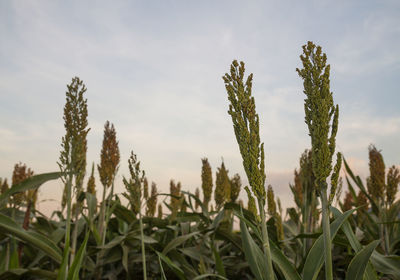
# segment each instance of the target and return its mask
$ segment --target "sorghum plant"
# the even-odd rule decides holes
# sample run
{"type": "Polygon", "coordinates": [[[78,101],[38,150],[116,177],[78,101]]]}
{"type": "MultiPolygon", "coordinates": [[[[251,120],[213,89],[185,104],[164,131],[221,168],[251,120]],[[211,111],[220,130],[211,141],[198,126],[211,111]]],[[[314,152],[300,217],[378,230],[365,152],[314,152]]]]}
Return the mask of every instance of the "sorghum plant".
{"type": "Polygon", "coordinates": [[[241,182],[241,178],[240,178],[239,174],[235,174],[230,180],[231,190],[230,198],[231,202],[236,202],[237,199],[240,193],[242,184],[241,182]]]}
{"type": "Polygon", "coordinates": [[[203,198],[203,202],[206,208],[208,209],[208,205],[211,199],[212,193],[213,183],[211,166],[210,165],[207,158],[203,158],[202,161],[202,167],[201,178],[202,182],[203,198]]]}
{"type": "Polygon", "coordinates": [[[225,202],[229,202],[231,195],[231,187],[227,169],[226,169],[224,164],[222,161],[221,167],[217,169],[216,176],[216,185],[215,189],[214,198],[217,212],[223,206],[225,202]]]}
{"type": "Polygon", "coordinates": [[[334,104],[332,93],[330,90],[330,65],[327,65],[327,57],[320,47],[309,41],[303,48],[303,53],[300,57],[303,65],[303,69],[295,69],[303,80],[304,92],[306,96],[304,107],[305,111],[305,121],[308,127],[311,138],[312,152],[312,165],[315,178],[315,186],[321,198],[325,256],[325,271],[326,279],[329,280],[333,279],[332,268],[331,242],[329,220],[329,207],[327,178],[331,175],[331,190],[331,194],[336,192],[337,183],[341,162],[341,154],[337,153],[337,161],[334,168],[332,166],[332,158],[335,152],[336,136],[338,128],[339,106],[334,104]],[[332,168],[334,170],[332,175],[332,168]]]}
{"type": "Polygon", "coordinates": [[[152,182],[151,188],[151,192],[150,197],[148,197],[146,204],[146,216],[153,217],[155,216],[157,205],[157,188],[156,183],[152,182]]]}
{"type": "Polygon", "coordinates": [[[248,76],[245,83],[244,80],[245,67],[244,62],[238,63],[235,59],[231,64],[230,73],[226,73],[223,77],[230,104],[228,112],[232,119],[235,135],[243,161],[243,165],[252,191],[257,198],[261,219],[263,246],[265,256],[267,264],[267,272],[266,279],[270,280],[274,280],[274,273],[272,263],[265,213],[265,201],[266,197],[265,182],[266,177],[265,173],[264,152],[264,145],[260,142],[259,123],[259,117],[255,109],[255,101],[252,95],[252,85],[253,73],[248,76]]]}
{"type": "MultiPolygon", "coordinates": [[[[87,135],[89,131],[87,118],[88,114],[87,105],[87,100],[83,98],[86,91],[86,87],[78,77],[72,79],[71,84],[67,85],[66,100],[64,108],[64,125],[66,133],[61,142],[62,150],[60,155],[58,164],[62,173],[62,178],[64,185],[63,199],[67,208],[67,214],[63,262],[59,275],[65,275],[68,270],[68,266],[70,250],[70,237],[72,209],[72,191],[74,190],[76,199],[82,190],[82,185],[86,170],[87,135]],[[71,187],[74,183],[74,188],[71,187]]],[[[74,250],[72,250],[70,260],[72,264],[74,254],[74,250]]]]}
{"type": "Polygon", "coordinates": [[[102,245],[104,245],[105,236],[107,225],[107,216],[108,203],[111,198],[112,200],[114,184],[115,177],[117,172],[120,159],[120,155],[119,151],[118,142],[116,138],[116,132],[113,124],[110,125],[110,121],[106,121],[104,128],[104,133],[101,153],[100,158],[100,165],[97,166],[101,182],[103,186],[102,202],[101,206],[99,226],[99,233],[102,239],[102,245]],[[111,187],[110,193],[107,199],[106,198],[107,189],[111,187]]]}
{"type": "MultiPolygon", "coordinates": [[[[200,192],[199,188],[196,188],[195,193],[195,197],[200,200],[200,192]]],[[[198,201],[196,199],[195,202],[195,209],[197,210],[199,206],[200,206],[198,201]]]]}
{"type": "Polygon", "coordinates": [[[400,182],[400,170],[394,165],[389,168],[387,175],[386,195],[386,201],[387,207],[390,207],[396,199],[396,195],[398,190],[398,186],[400,182]]]}
{"type": "Polygon", "coordinates": [[[137,156],[131,151],[131,155],[128,161],[128,165],[130,174],[129,180],[123,179],[124,184],[127,191],[124,195],[129,201],[133,210],[139,214],[139,218],[141,239],[142,258],[143,276],[145,280],[147,279],[146,262],[144,239],[143,227],[142,216],[141,212],[143,195],[145,176],[145,172],[140,169],[140,161],[137,160],[137,156]]]}
{"type": "Polygon", "coordinates": [[[87,185],[87,192],[93,195],[96,195],[96,187],[95,183],[94,170],[95,166],[93,162],[92,167],[91,174],[88,180],[87,185]]]}

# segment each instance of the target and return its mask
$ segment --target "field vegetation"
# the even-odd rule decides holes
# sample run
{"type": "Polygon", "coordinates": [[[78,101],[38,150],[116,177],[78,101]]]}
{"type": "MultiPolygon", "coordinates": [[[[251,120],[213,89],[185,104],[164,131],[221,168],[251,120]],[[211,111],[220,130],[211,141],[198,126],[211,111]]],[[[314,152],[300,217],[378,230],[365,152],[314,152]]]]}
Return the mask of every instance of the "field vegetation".
{"type": "Polygon", "coordinates": [[[202,169],[198,171],[202,186],[193,193],[184,190],[180,182],[170,180],[170,193],[160,193],[155,182],[150,181],[133,150],[127,163],[121,162],[116,129],[109,121],[105,122],[103,143],[98,164],[88,164],[86,158],[89,127],[85,83],[76,76],[67,87],[64,115],[65,135],[62,139],[57,172],[37,174],[23,163],[15,164],[11,181],[0,177],[0,279],[222,279],[292,280],[335,279],[359,280],[400,279],[400,201],[397,194],[400,181],[400,169],[394,165],[387,168],[380,150],[372,144],[368,149],[369,165],[369,176],[365,182],[353,171],[343,155],[335,151],[337,133],[340,126],[339,105],[335,104],[330,87],[330,66],[322,49],[311,42],[307,42],[300,57],[302,65],[297,71],[303,82],[305,119],[312,146],[299,156],[299,167],[294,171],[293,184],[287,186],[293,194],[294,206],[283,211],[279,198],[275,197],[273,187],[266,183],[264,144],[260,138],[260,124],[255,100],[252,94],[253,74],[246,76],[244,63],[234,60],[223,78],[229,103],[228,114],[231,118],[248,184],[244,186],[239,174],[230,174],[225,162],[213,170],[207,158],[201,159],[202,169]],[[36,209],[38,190],[41,185],[52,180],[63,180],[61,211],[54,211],[49,218],[36,209]],[[126,163],[130,172],[123,177],[124,194],[116,194],[114,189],[119,167],[126,163]],[[238,198],[241,191],[249,196],[247,206],[238,198]],[[348,190],[342,195],[345,184],[348,190]]]}

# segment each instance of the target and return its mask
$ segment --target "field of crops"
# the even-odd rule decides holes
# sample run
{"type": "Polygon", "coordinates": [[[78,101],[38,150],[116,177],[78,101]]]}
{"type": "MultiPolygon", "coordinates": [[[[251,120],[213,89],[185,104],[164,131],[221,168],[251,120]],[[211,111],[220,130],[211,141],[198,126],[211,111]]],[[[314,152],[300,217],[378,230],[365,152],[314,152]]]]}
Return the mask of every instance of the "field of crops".
{"type": "Polygon", "coordinates": [[[170,193],[159,193],[155,183],[150,184],[136,154],[132,152],[128,162],[121,162],[116,130],[113,124],[107,121],[104,127],[103,144],[98,164],[87,167],[87,136],[89,132],[88,115],[85,84],[76,76],[67,87],[64,115],[65,135],[62,139],[58,163],[52,173],[38,174],[22,163],[15,164],[11,180],[0,179],[0,279],[266,279],[310,280],[315,279],[346,279],[351,280],[400,279],[400,201],[397,194],[400,181],[400,170],[394,165],[386,166],[380,150],[372,144],[369,149],[369,176],[366,181],[362,180],[346,161],[345,156],[335,151],[337,130],[340,125],[339,108],[330,89],[330,66],[327,62],[327,57],[320,47],[309,41],[303,48],[301,57],[302,68],[296,70],[303,83],[305,122],[313,145],[300,156],[298,168],[294,172],[293,184],[288,186],[293,194],[294,207],[283,210],[279,198],[274,196],[273,188],[266,183],[264,144],[260,138],[259,113],[252,92],[253,75],[245,73],[245,63],[234,60],[223,78],[228,99],[228,117],[232,119],[233,127],[249,186],[244,186],[238,174],[230,175],[224,162],[216,170],[215,176],[207,158],[202,158],[201,188],[192,193],[183,191],[180,182],[170,181],[170,193]],[[62,180],[64,186],[61,209],[48,217],[36,209],[38,190],[42,184],[53,180],[62,180]],[[123,176],[125,191],[122,196],[114,193],[116,177],[120,165],[128,165],[130,173],[123,176]],[[248,194],[247,206],[238,198],[241,190],[248,194]]]}

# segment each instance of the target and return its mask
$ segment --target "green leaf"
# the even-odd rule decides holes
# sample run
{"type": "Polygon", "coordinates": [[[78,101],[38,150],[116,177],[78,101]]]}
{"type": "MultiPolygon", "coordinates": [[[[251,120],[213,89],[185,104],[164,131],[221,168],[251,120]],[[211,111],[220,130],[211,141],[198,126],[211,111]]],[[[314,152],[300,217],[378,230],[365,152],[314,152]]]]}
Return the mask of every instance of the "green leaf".
{"type": "Polygon", "coordinates": [[[212,247],[213,251],[215,260],[216,270],[220,276],[226,277],[226,274],[224,266],[222,261],[220,255],[214,246],[212,247]]]}
{"type": "MultiPolygon", "coordinates": [[[[324,262],[324,248],[323,235],[321,235],[315,242],[309,252],[307,256],[305,264],[303,270],[303,279],[315,280],[317,277],[322,266],[324,262]]],[[[342,214],[337,218],[330,224],[331,238],[332,242],[339,229],[347,218],[357,209],[351,209],[342,214]]]]}
{"type": "Polygon", "coordinates": [[[363,280],[365,271],[371,255],[376,247],[380,242],[380,240],[375,240],[366,246],[361,250],[357,253],[351,261],[348,267],[346,276],[346,280],[363,280]]]}
{"type": "MultiPolygon", "coordinates": [[[[362,250],[362,246],[358,240],[351,227],[349,221],[346,220],[343,224],[341,228],[343,232],[344,232],[346,236],[348,241],[355,252],[360,252],[358,251],[362,250]]],[[[370,262],[369,264],[368,262],[366,270],[365,275],[366,280],[376,280],[378,279],[376,273],[373,268],[370,262]]],[[[331,210],[335,218],[339,217],[342,213],[336,208],[331,206],[331,210]]]]}
{"type": "Polygon", "coordinates": [[[167,280],[164,270],[162,264],[160,256],[159,255],[159,259],[158,257],[159,261],[161,274],[161,280],[167,280]]]}
{"type": "Polygon", "coordinates": [[[3,203],[7,202],[10,196],[15,193],[22,192],[32,189],[35,189],[39,187],[44,183],[48,181],[53,180],[60,178],[60,177],[62,173],[60,172],[54,172],[50,173],[46,173],[32,176],[28,178],[22,182],[18,184],[14,185],[0,196],[0,207],[3,203]]]}
{"type": "MultiPolygon", "coordinates": [[[[143,237],[143,241],[146,244],[155,244],[159,242],[153,238],[149,236],[144,235],[143,237]]],[[[142,238],[140,235],[136,235],[132,236],[128,235],[128,237],[132,237],[134,239],[141,240],[142,238]]]]}
{"type": "Polygon", "coordinates": [[[377,212],[379,208],[375,202],[369,194],[365,188],[359,176],[355,176],[354,174],[347,163],[344,157],[343,156],[343,161],[347,172],[351,178],[356,184],[360,189],[366,196],[369,200],[374,211],[375,212],[377,212]]]}
{"type": "Polygon", "coordinates": [[[174,239],[167,244],[162,252],[162,254],[167,255],[169,251],[173,250],[174,249],[182,244],[192,237],[200,233],[198,232],[194,232],[189,234],[181,236],[180,236],[174,239]]]}
{"type": "Polygon", "coordinates": [[[193,280],[197,280],[204,279],[210,277],[211,277],[212,280],[214,278],[227,280],[229,279],[225,277],[220,275],[214,274],[202,274],[204,275],[200,275],[194,278],[193,279],[193,280]]]}
{"type": "Polygon", "coordinates": [[[63,280],[67,279],[67,269],[68,267],[70,247],[69,246],[65,248],[64,249],[62,260],[62,262],[58,271],[57,278],[57,280],[63,280]]]}
{"type": "Polygon", "coordinates": [[[78,251],[68,272],[68,280],[72,280],[79,279],[79,272],[82,265],[83,260],[86,254],[86,248],[90,232],[89,230],[86,234],[85,238],[78,251]]]}
{"type": "Polygon", "coordinates": [[[27,231],[18,225],[10,218],[0,213],[0,228],[2,231],[14,236],[41,250],[58,263],[61,263],[62,255],[60,249],[48,238],[38,233],[31,231],[27,231]]]}
{"type": "Polygon", "coordinates": [[[285,277],[286,280],[301,280],[301,278],[299,274],[295,268],[292,264],[282,252],[278,246],[273,242],[270,239],[269,243],[270,245],[271,257],[273,262],[278,266],[285,277]]]}
{"type": "MultiPolygon", "coordinates": [[[[183,271],[175,264],[165,255],[164,254],[157,251],[156,252],[160,259],[164,261],[173,271],[178,277],[179,279],[184,280],[186,279],[183,271]]],[[[161,265],[161,262],[160,263],[161,265]]],[[[162,266],[161,267],[162,269],[162,266]]],[[[165,278],[165,275],[164,276],[165,278]]]]}
{"type": "Polygon", "coordinates": [[[400,256],[392,256],[394,255],[389,256],[385,256],[375,251],[374,251],[371,257],[371,261],[373,264],[376,270],[380,272],[385,274],[392,275],[396,280],[400,280],[400,256]]]}
{"type": "Polygon", "coordinates": [[[246,259],[253,274],[257,280],[264,280],[267,274],[266,261],[262,251],[257,245],[251,236],[244,221],[240,218],[240,226],[243,245],[243,249],[245,254],[246,259]]]}
{"type": "Polygon", "coordinates": [[[20,279],[24,279],[26,278],[31,279],[30,275],[31,276],[37,276],[33,279],[37,279],[37,277],[40,279],[55,279],[56,277],[56,273],[54,272],[41,269],[34,268],[32,269],[25,269],[19,268],[21,269],[17,269],[9,270],[5,272],[0,275],[0,280],[20,279]]]}

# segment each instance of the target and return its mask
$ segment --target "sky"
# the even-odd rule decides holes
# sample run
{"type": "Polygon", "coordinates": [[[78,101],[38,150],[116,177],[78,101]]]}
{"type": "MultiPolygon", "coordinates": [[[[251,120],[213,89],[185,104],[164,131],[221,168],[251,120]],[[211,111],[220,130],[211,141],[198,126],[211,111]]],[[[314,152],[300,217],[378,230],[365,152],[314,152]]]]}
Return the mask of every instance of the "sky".
{"type": "MultiPolygon", "coordinates": [[[[311,145],[304,119],[302,81],[294,69],[301,66],[299,56],[305,43],[309,40],[322,47],[331,66],[331,90],[340,110],[337,150],[343,153],[355,172],[365,178],[368,174],[368,146],[373,143],[381,150],[387,166],[400,164],[400,97],[398,85],[400,74],[400,1],[180,1],[87,1],[0,1],[0,107],[0,177],[10,179],[14,164],[18,162],[25,163],[37,173],[57,171],[62,137],[65,133],[62,119],[66,87],[76,75],[86,84],[89,116],[88,155],[88,173],[92,162],[99,164],[104,123],[108,120],[115,125],[121,153],[121,161],[116,186],[117,193],[123,192],[122,176],[128,176],[127,161],[131,150],[137,155],[149,180],[156,182],[160,192],[169,192],[169,180],[181,181],[184,190],[192,191],[201,186],[201,158],[208,157],[214,173],[223,159],[231,175],[238,173],[247,184],[228,109],[228,101],[222,77],[228,70],[233,59],[245,61],[247,74],[254,73],[253,91],[260,120],[261,139],[265,144],[267,184],[271,184],[285,207],[293,205],[289,187],[302,152],[311,145]]],[[[54,181],[40,187],[40,210],[49,214],[59,206],[63,185],[54,181]]],[[[239,197],[248,201],[243,190],[239,197]]]]}

